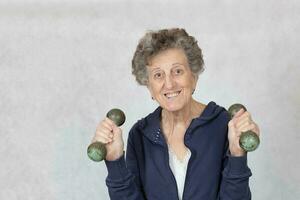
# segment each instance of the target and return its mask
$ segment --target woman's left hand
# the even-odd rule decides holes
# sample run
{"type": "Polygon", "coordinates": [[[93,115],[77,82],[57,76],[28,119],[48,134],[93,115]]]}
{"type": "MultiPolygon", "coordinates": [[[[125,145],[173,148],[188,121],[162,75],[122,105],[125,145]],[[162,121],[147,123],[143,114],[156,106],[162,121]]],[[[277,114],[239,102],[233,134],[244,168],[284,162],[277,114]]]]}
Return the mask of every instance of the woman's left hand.
{"type": "Polygon", "coordinates": [[[260,135],[260,131],[258,126],[251,118],[251,116],[249,112],[244,110],[245,109],[240,109],[229,122],[228,125],[228,134],[229,146],[230,154],[233,156],[242,156],[246,154],[246,152],[240,147],[239,142],[240,137],[241,133],[250,130],[257,134],[258,136],[260,135]]]}

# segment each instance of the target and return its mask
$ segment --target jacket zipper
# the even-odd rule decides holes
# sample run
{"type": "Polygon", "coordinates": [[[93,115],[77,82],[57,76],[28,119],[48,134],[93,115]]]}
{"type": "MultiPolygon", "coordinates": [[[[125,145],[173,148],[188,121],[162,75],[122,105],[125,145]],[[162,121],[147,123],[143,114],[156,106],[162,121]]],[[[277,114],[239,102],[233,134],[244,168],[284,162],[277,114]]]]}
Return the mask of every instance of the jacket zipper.
{"type": "MultiPolygon", "coordinates": [[[[186,175],[185,177],[184,188],[182,196],[182,200],[186,199],[185,198],[185,196],[187,184],[189,180],[189,173],[191,165],[192,164],[190,164],[193,158],[193,152],[191,148],[190,149],[189,145],[186,144],[186,140],[185,138],[187,137],[184,137],[184,143],[189,149],[191,153],[190,159],[189,159],[187,167],[186,175]]],[[[190,134],[190,125],[186,131],[185,136],[189,134],[190,134]]]]}
{"type": "Polygon", "coordinates": [[[184,187],[182,198],[182,200],[186,199],[185,198],[186,189],[189,176],[190,163],[192,159],[193,156],[192,151],[193,150],[189,150],[191,151],[191,156],[189,160],[186,173],[184,187]]]}

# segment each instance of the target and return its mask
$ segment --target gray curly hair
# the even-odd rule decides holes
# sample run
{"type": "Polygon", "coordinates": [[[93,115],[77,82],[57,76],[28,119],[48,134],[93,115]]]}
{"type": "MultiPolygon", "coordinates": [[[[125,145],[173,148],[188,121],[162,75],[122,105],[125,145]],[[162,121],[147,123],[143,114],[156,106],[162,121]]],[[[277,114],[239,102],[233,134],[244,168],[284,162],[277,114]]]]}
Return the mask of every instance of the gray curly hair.
{"type": "Polygon", "coordinates": [[[140,40],[137,47],[132,60],[132,73],[135,77],[137,82],[141,85],[147,85],[148,81],[148,77],[147,70],[146,66],[148,65],[151,58],[159,53],[164,50],[172,48],[180,48],[184,51],[188,61],[191,70],[195,77],[198,77],[199,74],[204,71],[204,63],[201,49],[198,45],[196,39],[188,34],[184,29],[176,28],[170,29],[163,29],[156,31],[148,31],[140,40]]]}

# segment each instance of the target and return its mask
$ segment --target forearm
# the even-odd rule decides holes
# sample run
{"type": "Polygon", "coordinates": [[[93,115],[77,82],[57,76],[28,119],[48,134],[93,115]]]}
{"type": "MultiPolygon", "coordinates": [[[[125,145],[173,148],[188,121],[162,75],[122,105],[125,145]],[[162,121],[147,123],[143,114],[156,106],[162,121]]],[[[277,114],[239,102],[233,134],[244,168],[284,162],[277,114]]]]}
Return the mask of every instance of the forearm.
{"type": "Polygon", "coordinates": [[[115,200],[129,199],[134,200],[141,200],[145,199],[143,194],[141,190],[137,184],[136,183],[135,178],[136,178],[127,168],[125,162],[124,155],[118,159],[114,161],[105,161],[108,171],[108,175],[106,179],[106,184],[108,188],[110,199],[115,200]]]}
{"type": "Polygon", "coordinates": [[[249,178],[252,174],[250,169],[248,168],[247,163],[247,155],[237,157],[228,155],[228,161],[222,173],[222,178],[220,187],[219,200],[251,200],[251,192],[249,186],[249,178]]]}

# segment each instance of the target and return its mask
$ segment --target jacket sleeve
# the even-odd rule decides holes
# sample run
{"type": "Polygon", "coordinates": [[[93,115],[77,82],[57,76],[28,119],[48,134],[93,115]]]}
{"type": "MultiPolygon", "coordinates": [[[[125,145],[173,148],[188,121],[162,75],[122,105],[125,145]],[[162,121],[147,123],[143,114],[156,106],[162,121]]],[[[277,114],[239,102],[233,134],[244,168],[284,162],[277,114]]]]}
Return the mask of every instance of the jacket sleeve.
{"type": "Polygon", "coordinates": [[[126,162],[124,155],[118,159],[114,161],[109,161],[105,160],[108,172],[108,175],[106,179],[106,184],[108,188],[109,194],[111,200],[142,200],[146,199],[143,192],[141,184],[139,175],[138,164],[135,150],[131,138],[131,134],[129,133],[126,156],[126,162]]]}
{"type": "Polygon", "coordinates": [[[249,178],[252,174],[250,169],[248,168],[247,163],[247,153],[243,156],[239,157],[235,157],[230,155],[230,151],[228,149],[228,143],[224,146],[226,146],[224,153],[223,160],[223,169],[222,173],[220,189],[219,194],[219,200],[251,200],[251,192],[249,186],[249,178]]]}

